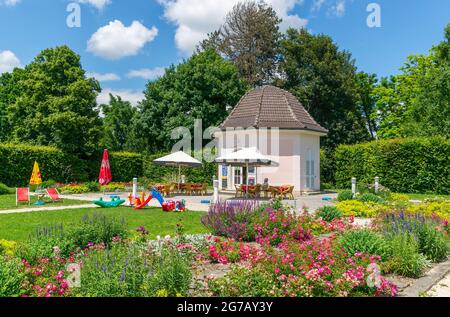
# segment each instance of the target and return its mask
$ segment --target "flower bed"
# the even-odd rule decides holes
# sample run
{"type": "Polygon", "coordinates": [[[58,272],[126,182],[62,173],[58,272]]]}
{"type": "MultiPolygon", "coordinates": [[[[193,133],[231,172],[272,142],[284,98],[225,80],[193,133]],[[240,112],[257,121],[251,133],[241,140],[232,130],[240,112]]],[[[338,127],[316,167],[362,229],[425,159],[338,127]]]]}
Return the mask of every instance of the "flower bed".
{"type": "Polygon", "coordinates": [[[130,235],[125,228],[123,219],[114,219],[100,214],[84,219],[67,230],[59,226],[41,227],[32,234],[28,242],[15,244],[7,241],[0,242],[0,296],[34,296],[38,297],[89,296],[101,297],[106,296],[142,297],[149,296],[289,296],[303,297],[320,296],[396,296],[398,291],[396,286],[384,278],[383,274],[390,273],[415,278],[421,276],[430,265],[448,258],[450,252],[449,227],[448,221],[440,215],[442,209],[433,204],[434,213],[414,213],[410,206],[391,204],[390,212],[380,212],[369,228],[355,226],[353,214],[349,216],[333,207],[328,207],[311,216],[306,210],[296,211],[275,201],[265,204],[238,201],[230,204],[221,203],[213,206],[203,221],[215,235],[186,235],[182,223],[176,226],[175,237],[160,237],[150,242],[149,233],[142,225],[130,235]],[[219,276],[197,283],[196,273],[204,267],[226,267],[219,276]],[[78,266],[83,284],[78,286],[72,284],[70,279],[78,266]]]}

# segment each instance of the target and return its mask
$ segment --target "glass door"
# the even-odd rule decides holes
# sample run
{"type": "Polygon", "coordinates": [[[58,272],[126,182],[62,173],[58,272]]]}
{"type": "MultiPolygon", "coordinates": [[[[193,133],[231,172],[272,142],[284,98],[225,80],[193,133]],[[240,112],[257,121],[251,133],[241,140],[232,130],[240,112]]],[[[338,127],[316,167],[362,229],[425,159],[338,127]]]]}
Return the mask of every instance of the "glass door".
{"type": "Polygon", "coordinates": [[[314,157],[311,150],[309,149],[307,150],[306,159],[306,188],[310,189],[314,189],[315,187],[315,162],[314,157]]]}

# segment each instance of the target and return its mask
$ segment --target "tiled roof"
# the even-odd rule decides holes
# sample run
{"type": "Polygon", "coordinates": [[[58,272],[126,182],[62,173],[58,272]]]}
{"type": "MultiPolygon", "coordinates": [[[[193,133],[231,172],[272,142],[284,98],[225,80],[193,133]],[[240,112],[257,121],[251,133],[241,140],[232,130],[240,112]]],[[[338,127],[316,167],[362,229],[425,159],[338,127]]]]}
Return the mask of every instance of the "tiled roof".
{"type": "Polygon", "coordinates": [[[251,127],[258,128],[268,128],[277,127],[281,129],[291,129],[308,130],[326,133],[329,131],[321,127],[309,114],[296,98],[289,92],[273,86],[264,86],[256,88],[244,95],[228,117],[220,126],[221,129],[232,128],[247,128],[251,127]]]}

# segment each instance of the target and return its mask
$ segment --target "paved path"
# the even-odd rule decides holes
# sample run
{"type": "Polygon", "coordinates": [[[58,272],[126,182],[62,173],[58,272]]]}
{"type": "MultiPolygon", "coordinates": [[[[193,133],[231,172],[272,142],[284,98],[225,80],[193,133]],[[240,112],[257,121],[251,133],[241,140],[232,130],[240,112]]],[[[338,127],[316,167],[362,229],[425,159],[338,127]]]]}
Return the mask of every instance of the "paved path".
{"type": "Polygon", "coordinates": [[[71,209],[77,209],[94,208],[99,207],[93,204],[85,204],[83,205],[64,206],[52,207],[45,207],[23,208],[8,210],[0,210],[0,214],[26,213],[41,211],[57,211],[71,209]]]}
{"type": "MultiPolygon", "coordinates": [[[[334,205],[333,201],[321,200],[325,197],[336,198],[337,194],[322,194],[318,195],[302,196],[296,198],[295,200],[285,200],[284,203],[291,205],[297,210],[299,210],[305,207],[311,212],[313,212],[317,209],[327,205],[334,205]]],[[[165,198],[167,200],[178,200],[185,199],[188,209],[194,211],[208,211],[209,207],[209,203],[202,203],[202,201],[213,201],[212,195],[198,196],[188,196],[178,195],[173,197],[165,198]]],[[[27,208],[8,210],[0,210],[0,214],[23,213],[37,211],[54,211],[70,209],[92,208],[99,207],[92,204],[86,204],[84,205],[68,206],[27,208]]],[[[60,195],[62,199],[72,199],[84,201],[92,201],[106,196],[101,193],[88,193],[86,194],[60,195]]],[[[220,199],[224,200],[235,199],[233,194],[227,193],[220,193],[220,199]]],[[[116,195],[127,201],[125,205],[129,205],[128,200],[128,193],[117,193],[116,195]]],[[[159,201],[153,199],[148,205],[152,207],[160,207],[159,201]]]]}
{"type": "Polygon", "coordinates": [[[446,276],[427,292],[429,296],[434,297],[450,297],[450,274],[447,274],[446,276]]]}

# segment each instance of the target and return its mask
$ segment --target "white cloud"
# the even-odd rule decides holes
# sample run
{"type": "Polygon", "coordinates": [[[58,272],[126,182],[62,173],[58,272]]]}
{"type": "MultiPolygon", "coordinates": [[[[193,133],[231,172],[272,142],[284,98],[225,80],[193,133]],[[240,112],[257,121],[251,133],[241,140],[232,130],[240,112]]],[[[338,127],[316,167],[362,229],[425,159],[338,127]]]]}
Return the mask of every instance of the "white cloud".
{"type": "Polygon", "coordinates": [[[0,0],[0,5],[10,6],[14,6],[18,4],[22,0],[0,0]]]}
{"type": "Polygon", "coordinates": [[[337,2],[329,8],[329,13],[338,17],[342,17],[345,15],[346,5],[346,1],[344,0],[337,0],[337,2]]]}
{"type": "Polygon", "coordinates": [[[311,9],[312,12],[316,12],[320,11],[320,10],[325,2],[325,0],[313,0],[313,3],[311,9]]]}
{"type": "Polygon", "coordinates": [[[163,67],[157,67],[152,69],[144,68],[145,69],[132,70],[128,72],[127,77],[132,78],[142,78],[148,80],[153,80],[158,78],[164,75],[165,73],[165,68],[163,67]]]}
{"type": "Polygon", "coordinates": [[[87,49],[90,52],[101,57],[112,60],[117,60],[124,57],[137,55],[140,50],[145,46],[145,44],[154,40],[158,33],[158,30],[155,26],[148,30],[144,25],[137,21],[133,21],[131,25],[127,28],[119,19],[111,22],[107,25],[100,28],[92,35],[88,42],[87,49]]]}
{"type": "MultiPolygon", "coordinates": [[[[99,10],[103,10],[105,7],[111,3],[111,0],[76,0],[76,2],[83,4],[87,4],[91,5],[95,7],[99,10]]],[[[13,1],[15,0],[10,0],[13,1]]]]}
{"type": "Polygon", "coordinates": [[[11,72],[14,68],[18,67],[22,67],[20,61],[13,52],[9,51],[10,50],[6,50],[4,51],[0,51],[0,74],[6,72],[11,72]]]}
{"type": "Polygon", "coordinates": [[[93,72],[89,72],[85,74],[88,77],[92,77],[102,82],[105,81],[117,81],[121,79],[119,75],[112,73],[108,73],[102,74],[93,72]]]}
{"type": "MultiPolygon", "coordinates": [[[[208,33],[218,29],[222,25],[227,14],[238,2],[247,1],[251,0],[158,0],[160,4],[164,6],[164,15],[166,19],[176,25],[177,28],[175,36],[176,47],[185,54],[189,54],[193,52],[200,41],[206,38],[208,33]]],[[[268,4],[272,6],[277,13],[283,20],[281,26],[282,32],[289,27],[293,27],[298,28],[306,26],[308,21],[297,14],[290,13],[296,5],[302,5],[304,0],[265,0],[268,4]]]]}
{"type": "Polygon", "coordinates": [[[142,101],[144,98],[144,93],[136,90],[124,89],[115,90],[115,89],[106,88],[102,90],[102,92],[98,95],[97,100],[98,105],[104,104],[108,104],[110,100],[110,96],[109,95],[111,94],[115,96],[119,96],[125,101],[129,101],[133,106],[137,106],[138,102],[142,101]]]}

